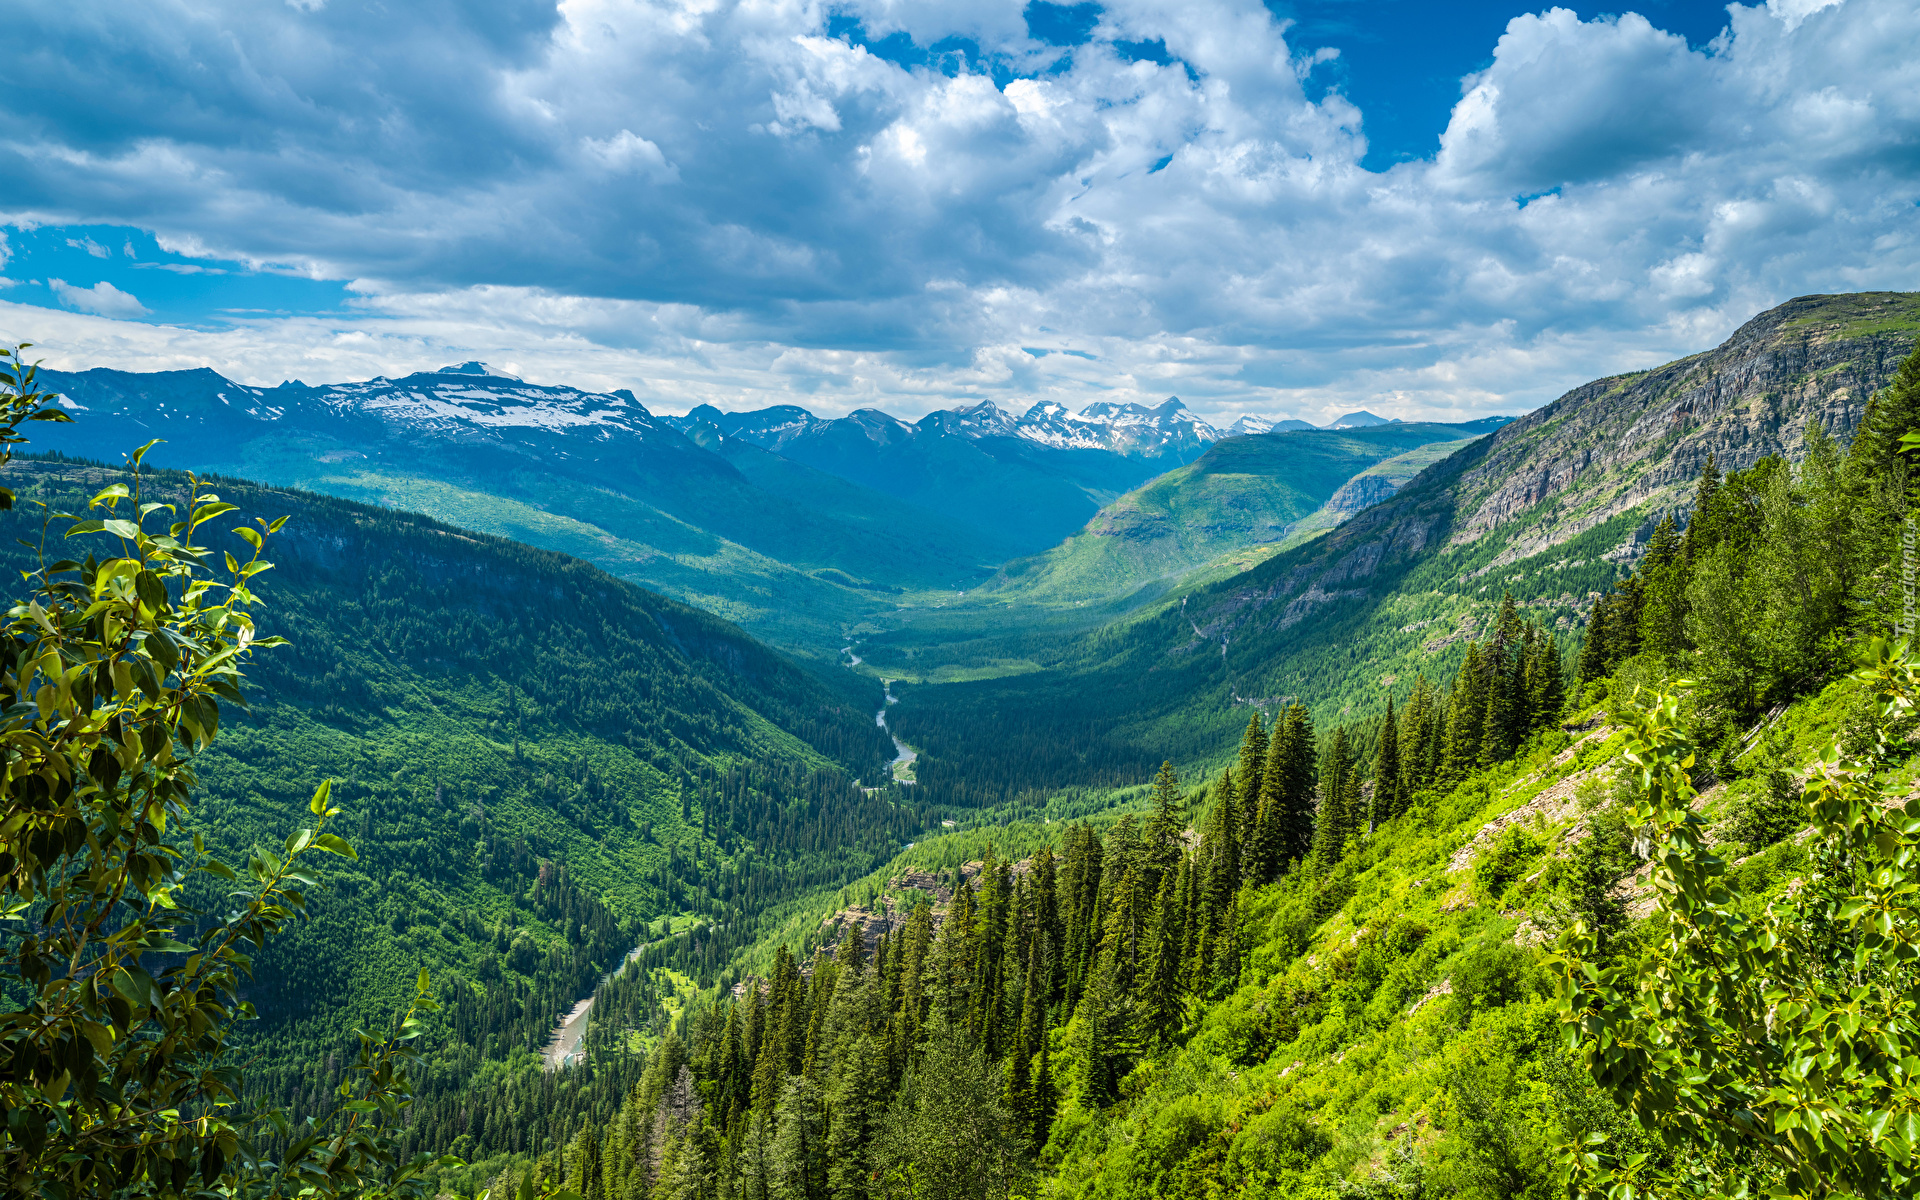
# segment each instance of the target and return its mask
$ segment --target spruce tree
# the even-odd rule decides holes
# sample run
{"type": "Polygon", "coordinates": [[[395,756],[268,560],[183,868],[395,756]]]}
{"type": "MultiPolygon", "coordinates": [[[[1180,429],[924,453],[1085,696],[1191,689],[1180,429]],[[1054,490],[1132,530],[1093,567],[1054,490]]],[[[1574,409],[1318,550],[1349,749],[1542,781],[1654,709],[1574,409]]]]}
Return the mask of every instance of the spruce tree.
{"type": "Polygon", "coordinates": [[[1286,716],[1290,758],[1285,797],[1280,816],[1276,868],[1305,859],[1311,850],[1315,818],[1315,788],[1318,775],[1317,736],[1305,705],[1296,703],[1288,708],[1286,716]]]}
{"type": "Polygon", "coordinates": [[[1399,726],[1391,697],[1389,697],[1386,712],[1382,721],[1373,773],[1374,789],[1368,824],[1369,833],[1373,832],[1382,820],[1389,820],[1398,815],[1400,808],[1399,787],[1402,773],[1399,752],[1399,726]]]}
{"type": "Polygon", "coordinates": [[[1255,710],[1250,716],[1240,745],[1237,763],[1237,788],[1231,793],[1236,805],[1236,827],[1244,837],[1251,831],[1259,809],[1259,793],[1265,775],[1264,767],[1270,740],[1259,711],[1255,710]]]}
{"type": "Polygon", "coordinates": [[[1350,818],[1347,809],[1350,791],[1349,776],[1353,770],[1350,745],[1345,726],[1335,730],[1320,770],[1320,801],[1316,817],[1312,849],[1316,865],[1323,870],[1336,863],[1343,853],[1350,818]]]}
{"type": "Polygon", "coordinates": [[[1596,599],[1591,608],[1578,661],[1577,682],[1580,688],[1607,676],[1610,657],[1608,642],[1614,607],[1613,593],[1607,592],[1596,599]]]}
{"type": "Polygon", "coordinates": [[[1178,869],[1163,873],[1155,901],[1145,971],[1138,987],[1140,993],[1141,1041],[1145,1044],[1157,1044],[1172,1036],[1178,1022],[1181,1007],[1180,982],[1183,971],[1182,955],[1185,942],[1183,898],[1179,894],[1179,873],[1178,869]]]}
{"type": "Polygon", "coordinates": [[[1272,880],[1283,865],[1280,848],[1287,781],[1297,749],[1290,739],[1284,707],[1275,719],[1250,824],[1243,838],[1243,872],[1247,881],[1257,885],[1272,880]]]}
{"type": "MultiPolygon", "coordinates": [[[[1184,799],[1177,774],[1170,760],[1164,761],[1153,782],[1153,812],[1148,831],[1149,851],[1156,877],[1173,869],[1183,846],[1182,836],[1187,825],[1184,799]]],[[[1247,746],[1243,743],[1241,754],[1243,763],[1247,757],[1247,746]]],[[[1260,750],[1264,752],[1264,734],[1262,734],[1260,750]]],[[[1257,716],[1252,728],[1257,727],[1257,716]]]]}
{"type": "Polygon", "coordinates": [[[1891,383],[1872,396],[1849,451],[1851,474],[1859,478],[1871,478],[1891,474],[1902,467],[1900,438],[1909,431],[1920,430],[1920,346],[1916,348],[1900,365],[1891,383]]]}
{"type": "Polygon", "coordinates": [[[1671,661],[1688,647],[1685,630],[1689,576],[1687,559],[1673,518],[1669,513],[1657,525],[1639,569],[1643,580],[1643,602],[1639,625],[1639,640],[1643,650],[1657,655],[1664,661],[1671,661]]]}
{"type": "Polygon", "coordinates": [[[1487,709],[1487,672],[1479,643],[1470,641],[1467,645],[1465,659],[1456,677],[1450,696],[1444,759],[1439,782],[1442,789],[1449,789],[1459,782],[1478,765],[1487,709]]]}
{"type": "Polygon", "coordinates": [[[1707,555],[1718,543],[1717,536],[1721,506],[1718,494],[1722,483],[1715,456],[1710,452],[1698,481],[1692,509],[1681,547],[1682,557],[1690,569],[1704,561],[1707,555]]]}
{"type": "Polygon", "coordinates": [[[1406,707],[1402,715],[1402,726],[1398,736],[1401,764],[1400,778],[1395,788],[1403,808],[1415,793],[1429,786],[1431,782],[1427,772],[1429,726],[1433,701],[1431,686],[1421,671],[1417,676],[1406,707]]]}

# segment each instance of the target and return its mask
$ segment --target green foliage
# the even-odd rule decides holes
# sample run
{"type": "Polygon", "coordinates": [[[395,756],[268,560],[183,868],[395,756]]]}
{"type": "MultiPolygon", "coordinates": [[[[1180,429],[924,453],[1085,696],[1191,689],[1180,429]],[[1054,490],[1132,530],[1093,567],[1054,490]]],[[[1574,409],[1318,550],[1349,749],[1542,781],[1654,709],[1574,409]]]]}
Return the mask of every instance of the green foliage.
{"type": "MultiPolygon", "coordinates": [[[[402,1162],[395,1139],[406,1118],[423,1016],[436,1008],[424,971],[406,1013],[386,1037],[359,1034],[359,1054],[324,1122],[292,1131],[282,1114],[247,1103],[233,1026],[255,1015],[244,995],[258,951],[306,913],[316,854],[355,855],[332,827],[340,815],[323,781],[309,802],[312,823],[288,836],[279,852],[256,847],[241,874],[207,852],[195,813],[196,761],[218,735],[222,702],[241,703],[242,670],[256,651],[286,644],[255,630],[253,578],[271,567],[260,551],[285,518],[236,530],[252,554],[217,556],[202,540],[200,527],[237,509],[193,480],[184,507],[149,500],[138,471],[146,446],[132,455],[133,483],[104,487],[79,515],[50,512],[36,569],[23,574],[26,595],[8,610],[0,652],[0,919],[7,928],[6,988],[20,1005],[0,1015],[0,1105],[7,1113],[0,1168],[10,1194],[167,1196],[201,1187],[255,1194],[419,1194],[431,1154],[402,1162]],[[196,904],[195,876],[218,880],[226,894],[210,906],[196,904]],[[45,555],[52,528],[74,544],[82,559],[45,555]],[[261,1154],[269,1132],[290,1141],[278,1163],[261,1154]]],[[[25,371],[8,379],[7,430],[48,400],[25,371]]]]}
{"type": "Polygon", "coordinates": [[[1474,868],[1474,885],[1477,893],[1485,902],[1497,907],[1509,888],[1537,858],[1544,846],[1532,831],[1517,822],[1507,826],[1485,853],[1481,855],[1474,868]]]}
{"type": "Polygon", "coordinates": [[[1762,779],[1742,782],[1731,794],[1730,810],[1718,830],[1726,838],[1757,850],[1770,846],[1804,828],[1807,823],[1806,806],[1793,777],[1785,770],[1776,768],[1767,772],[1762,779]]]}
{"type": "MultiPolygon", "coordinates": [[[[1639,768],[1641,791],[1631,819],[1651,828],[1656,906],[1640,960],[1609,966],[1596,962],[1591,936],[1578,925],[1564,937],[1563,1021],[1597,1081],[1670,1149],[1696,1155],[1686,1170],[1668,1170],[1642,1152],[1622,1154],[1603,1130],[1588,1135],[1564,1160],[1575,1192],[1601,1194],[1620,1187],[1689,1194],[1725,1194],[1779,1183],[1795,1195],[1899,1196],[1914,1190],[1914,1147],[1920,1140],[1920,1087],[1909,1069],[1920,1049],[1914,962],[1920,958],[1915,845],[1920,842],[1920,807],[1880,779],[1890,747],[1883,742],[1862,758],[1849,758],[1834,744],[1810,766],[1804,810],[1815,826],[1814,866],[1798,896],[1750,916],[1722,881],[1727,868],[1705,839],[1703,819],[1691,807],[1696,750],[1678,723],[1679,701],[1669,694],[1637,716],[1627,758],[1639,768]],[[1758,1155],[1756,1164],[1737,1161],[1742,1149],[1758,1155]]],[[[1911,711],[1920,692],[1920,676],[1899,647],[1874,642],[1859,678],[1879,691],[1887,717],[1911,711]]]]}

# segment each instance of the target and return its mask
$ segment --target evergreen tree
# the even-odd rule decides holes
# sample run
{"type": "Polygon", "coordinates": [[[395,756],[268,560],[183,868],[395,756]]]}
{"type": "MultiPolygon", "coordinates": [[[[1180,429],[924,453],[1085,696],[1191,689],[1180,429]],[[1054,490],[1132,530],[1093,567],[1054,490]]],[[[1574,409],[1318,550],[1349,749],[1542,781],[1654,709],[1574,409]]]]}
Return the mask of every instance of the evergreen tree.
{"type": "Polygon", "coordinates": [[[1050,845],[1042,845],[1032,858],[1033,897],[1035,936],[1045,947],[1045,985],[1042,991],[1043,1003],[1048,1006],[1059,1003],[1064,997],[1065,980],[1059,963],[1065,943],[1065,932],[1060,913],[1057,874],[1054,854],[1050,845]]]}
{"type": "Polygon", "coordinates": [[[1140,984],[1141,1040],[1143,1044],[1157,1044],[1170,1037],[1177,1028],[1181,1011],[1181,978],[1184,966],[1182,955],[1185,942],[1183,897],[1179,895],[1180,871],[1164,872],[1155,900],[1145,969],[1140,984]]]}
{"type": "Polygon", "coordinates": [[[1274,869],[1278,871],[1288,864],[1305,858],[1311,850],[1315,818],[1314,789],[1318,773],[1315,731],[1305,705],[1293,704],[1284,711],[1285,736],[1288,753],[1283,793],[1279,798],[1276,820],[1274,869]]]}
{"type": "Polygon", "coordinates": [[[1373,773],[1374,789],[1368,824],[1369,833],[1373,832],[1381,821],[1389,820],[1398,815],[1400,808],[1399,788],[1402,774],[1399,752],[1399,726],[1391,697],[1389,697],[1386,712],[1382,721],[1373,773]]]}
{"type": "Polygon", "coordinates": [[[1578,660],[1577,681],[1580,688],[1607,676],[1610,659],[1609,638],[1614,606],[1613,594],[1608,591],[1595,600],[1590,611],[1578,660]]]}
{"type": "MultiPolygon", "coordinates": [[[[1187,824],[1184,798],[1172,762],[1164,761],[1153,782],[1153,815],[1149,825],[1148,838],[1156,885],[1159,875],[1172,869],[1182,850],[1182,837],[1187,824]]],[[[1248,757],[1248,748],[1243,742],[1241,755],[1243,764],[1248,757]]],[[[1258,717],[1249,726],[1250,735],[1258,730],[1258,717]]],[[[1264,755],[1265,739],[1263,732],[1260,738],[1260,752],[1264,755]]]]}
{"type": "Polygon", "coordinates": [[[1872,396],[1849,451],[1851,474],[1862,479],[1905,473],[1906,465],[1901,453],[1900,438],[1908,432],[1920,429],[1920,346],[1901,363],[1892,382],[1872,396]]]}
{"type": "Polygon", "coordinates": [[[1656,527],[1639,569],[1644,581],[1642,610],[1640,615],[1639,636],[1643,650],[1657,655],[1663,660],[1673,660],[1688,647],[1685,634],[1686,592],[1689,581],[1688,560],[1671,514],[1663,517],[1656,527]]]}
{"type": "Polygon", "coordinates": [[[1316,863],[1322,870],[1331,866],[1341,858],[1353,815],[1348,810],[1354,767],[1350,744],[1345,726],[1335,731],[1321,765],[1320,778],[1320,798],[1313,837],[1312,852],[1316,863]]]}
{"type": "Polygon", "coordinates": [[[937,1024],[929,1031],[923,1062],[908,1075],[889,1110],[872,1153],[883,1194],[925,1200],[1004,1200],[1022,1190],[1026,1171],[1021,1134],[1005,1107],[998,1073],[960,1028],[937,1024]]]}
{"type": "Polygon", "coordinates": [[[1432,781],[1428,771],[1428,743],[1434,698],[1431,686],[1421,671],[1417,676],[1402,717],[1402,723],[1397,739],[1400,750],[1401,770],[1396,792],[1403,807],[1415,793],[1429,786],[1432,781]]]}
{"type": "Polygon", "coordinates": [[[1239,748],[1236,777],[1239,786],[1231,793],[1236,806],[1235,825],[1243,838],[1251,833],[1259,811],[1259,795],[1265,773],[1264,768],[1270,740],[1259,711],[1255,710],[1250,716],[1239,748]]]}
{"type": "Polygon", "coordinates": [[[795,1074],[786,1080],[774,1117],[775,1134],[770,1154],[770,1200],[824,1200],[827,1174],[825,1114],[817,1084],[806,1076],[795,1074]]]}
{"type": "Polygon", "coordinates": [[[1717,543],[1721,512],[1718,494],[1722,483],[1715,456],[1710,452],[1699,478],[1687,527],[1682,540],[1681,555],[1690,569],[1703,561],[1717,543]]]}
{"type": "Polygon", "coordinates": [[[1465,658],[1450,693],[1444,762],[1438,782],[1441,789],[1450,789],[1476,767],[1479,761],[1487,710],[1487,672],[1480,644],[1470,641],[1467,645],[1465,658]]]}

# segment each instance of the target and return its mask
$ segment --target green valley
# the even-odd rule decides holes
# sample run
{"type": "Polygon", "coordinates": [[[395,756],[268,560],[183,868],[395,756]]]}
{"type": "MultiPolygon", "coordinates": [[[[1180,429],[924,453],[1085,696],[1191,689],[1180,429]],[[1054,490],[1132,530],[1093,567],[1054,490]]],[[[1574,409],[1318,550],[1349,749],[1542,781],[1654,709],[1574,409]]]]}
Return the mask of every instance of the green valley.
{"type": "MultiPolygon", "coordinates": [[[[1432,424],[1397,424],[1365,429],[1295,431],[1230,438],[1216,443],[1194,463],[1175,469],[1106,506],[1079,533],[1040,556],[1007,564],[995,579],[972,592],[976,603],[1043,606],[1100,602],[1165,589],[1192,571],[1222,556],[1288,543],[1308,515],[1319,515],[1336,493],[1360,479],[1405,482],[1415,471],[1380,470],[1425,448],[1492,431],[1490,422],[1484,429],[1432,424]]],[[[1387,495],[1362,483],[1363,507],[1387,495]]]]}
{"type": "MultiPolygon", "coordinates": [[[[109,517],[71,544],[37,506],[80,514],[126,473],[57,455],[13,460],[10,562],[46,601],[10,613],[12,754],[76,735],[110,740],[73,770],[71,796],[133,796],[114,761],[192,773],[194,792],[150,836],[185,863],[205,849],[268,876],[311,796],[341,855],[231,987],[255,1012],[205,1062],[244,1057],[246,1102],[285,1110],[237,1159],[217,1134],[171,1134],[128,1159],[167,1196],[185,1167],[217,1191],[318,1152],[295,1131],[384,1112],[353,1170],[415,1161],[414,1194],[637,1200],[889,1200],[1032,1196],[1481,1197],[1634,1194],[1902,1195],[1920,1125],[1903,951],[1920,933],[1910,887],[1920,672],[1888,637],[1901,606],[1894,562],[1912,480],[1903,434],[1920,429],[1920,297],[1803,297],[1753,319],[1715,350],[1588,385],[1497,429],[1398,425],[1232,437],[1105,508],[1086,532],[980,588],[891,592],[843,559],[830,585],[883,598],[857,625],[856,669],[788,657],[721,618],[497,530],[605,556],[627,510],[580,479],[543,484],[591,520],[479,489],[356,468],[367,495],[424,497],[484,530],[235,478],[202,482],[245,514],[290,518],[268,535],[255,617],[291,644],[251,651],[242,710],[229,690],[156,707],[206,649],[165,623],[202,594],[99,558],[118,544],[186,555],[109,517]],[[108,610],[154,625],[99,652],[144,666],[55,668],[47,646],[92,634],[108,610]],[[1662,978],[1772,1012],[1777,1034],[1719,1038],[1721,1008],[1661,1001],[1662,978]],[[179,723],[161,740],[86,721],[82,703],[179,723]],[[412,1002],[400,1085],[354,1056],[402,1053],[377,1029],[412,1002]],[[1768,1055],[1823,1040],[1843,1047],[1820,1072],[1768,1055]],[[1810,1105],[1835,1135],[1790,1134],[1810,1105]],[[902,780],[890,732],[919,753],[902,780]],[[95,559],[46,562],[91,541],[95,559]]],[[[711,457],[766,494],[805,490],[814,533],[863,518],[867,491],[731,437],[711,457]]],[[[14,1022],[19,1103],[45,1112],[108,1046],[14,1022]]],[[[128,1028],[170,1011],[121,967],[73,985],[115,995],[128,1028]]],[[[186,922],[221,930],[220,890],[207,875],[167,889],[186,922]]],[[[5,991],[17,1011],[49,1005],[49,975],[16,950],[5,991]]],[[[155,997],[190,970],[172,933],[145,943],[155,997]]],[[[12,936],[53,928],[16,867],[12,936]]],[[[205,568],[252,554],[248,537],[206,534],[205,568]]],[[[90,851],[16,837],[16,852],[80,865],[90,851]]],[[[187,477],[157,471],[142,498],[181,504],[187,477]]],[[[96,839],[127,837],[124,819],[94,808],[96,839]]],[[[760,568],[712,554],[698,570],[739,575],[760,568]]]]}

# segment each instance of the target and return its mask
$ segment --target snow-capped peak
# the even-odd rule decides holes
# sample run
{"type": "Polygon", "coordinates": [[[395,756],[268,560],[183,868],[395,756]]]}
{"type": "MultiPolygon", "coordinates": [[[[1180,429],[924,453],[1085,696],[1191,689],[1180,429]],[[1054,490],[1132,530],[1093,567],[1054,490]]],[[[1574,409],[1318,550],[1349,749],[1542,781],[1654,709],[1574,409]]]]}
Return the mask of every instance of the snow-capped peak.
{"type": "Polygon", "coordinates": [[[1237,419],[1225,432],[1226,436],[1242,436],[1265,433],[1316,429],[1308,422],[1294,418],[1278,418],[1257,414],[1246,414],[1237,419]]]}
{"type": "Polygon", "coordinates": [[[1169,452],[1189,454],[1222,437],[1221,433],[1188,411],[1178,397],[1169,397],[1158,404],[1093,402],[1074,415],[1057,402],[1036,403],[1019,421],[1015,432],[1032,440],[1064,448],[1098,448],[1131,455],[1155,456],[1169,452]]]}
{"type": "Polygon", "coordinates": [[[446,374],[491,377],[523,382],[520,376],[480,361],[468,361],[463,363],[442,367],[433,374],[446,374]]]}

